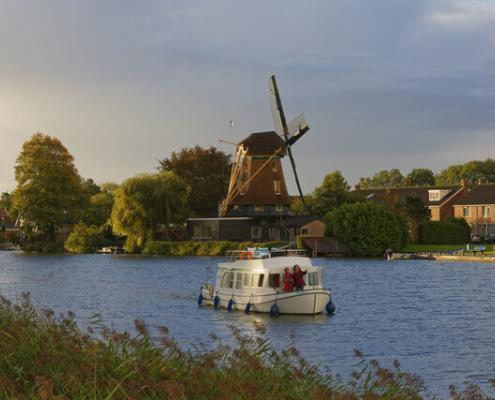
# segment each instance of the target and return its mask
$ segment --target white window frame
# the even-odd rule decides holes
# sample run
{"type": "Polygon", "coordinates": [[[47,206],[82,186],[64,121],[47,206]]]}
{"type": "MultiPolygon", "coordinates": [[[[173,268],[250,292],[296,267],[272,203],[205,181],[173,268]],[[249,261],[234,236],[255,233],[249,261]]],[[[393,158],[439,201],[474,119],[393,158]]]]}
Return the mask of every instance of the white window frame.
{"type": "Polygon", "coordinates": [[[279,180],[275,180],[273,181],[274,191],[276,195],[280,195],[281,193],[281,181],[279,180]]]}
{"type": "Polygon", "coordinates": [[[483,206],[483,217],[485,218],[489,218],[490,216],[490,207],[488,206],[483,206]]]}
{"type": "Polygon", "coordinates": [[[468,206],[463,206],[463,217],[470,217],[470,207],[468,206]]]}

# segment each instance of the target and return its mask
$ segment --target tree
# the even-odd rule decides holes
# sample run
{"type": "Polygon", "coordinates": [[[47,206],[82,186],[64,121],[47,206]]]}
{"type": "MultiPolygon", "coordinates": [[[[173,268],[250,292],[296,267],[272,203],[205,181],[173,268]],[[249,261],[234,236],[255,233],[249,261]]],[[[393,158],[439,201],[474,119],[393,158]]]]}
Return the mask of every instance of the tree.
{"type": "Polygon", "coordinates": [[[295,198],[291,203],[290,208],[290,212],[294,215],[304,215],[308,214],[308,210],[312,210],[313,198],[311,194],[308,194],[304,195],[304,201],[306,206],[306,210],[303,203],[300,197],[295,198]]]}
{"type": "Polygon", "coordinates": [[[360,189],[378,188],[399,187],[404,185],[404,178],[399,169],[395,168],[390,170],[383,170],[379,171],[374,175],[370,178],[368,177],[361,178],[359,182],[360,189]]]}
{"type": "Polygon", "coordinates": [[[214,147],[206,149],[199,146],[191,148],[183,148],[177,152],[172,152],[169,158],[160,161],[159,169],[166,171],[173,171],[187,183],[191,189],[188,206],[193,216],[216,216],[218,212],[218,204],[225,197],[228,187],[231,164],[230,160],[230,156],[214,147]]]}
{"type": "Polygon", "coordinates": [[[413,221],[417,224],[419,224],[430,219],[431,218],[431,214],[430,210],[426,204],[425,204],[421,198],[408,196],[407,195],[405,204],[401,205],[404,209],[407,216],[413,221]]]}
{"type": "Polygon", "coordinates": [[[69,252],[76,253],[94,253],[103,240],[103,231],[95,226],[88,226],[84,223],[80,223],[75,225],[72,231],[69,235],[64,245],[65,250],[69,252]]]}
{"type": "Polygon", "coordinates": [[[126,180],[115,192],[115,199],[111,215],[111,223],[114,234],[126,237],[125,250],[132,253],[139,251],[147,241],[155,239],[158,233],[170,226],[181,224],[185,221],[187,213],[187,203],[190,190],[187,184],[173,172],[165,171],[157,174],[142,174],[126,180]]]}
{"type": "Polygon", "coordinates": [[[350,187],[340,171],[337,170],[326,175],[321,185],[316,188],[315,189],[312,196],[311,213],[318,215],[324,215],[329,211],[340,206],[340,205],[357,201],[357,197],[353,193],[349,192],[350,187]]]}
{"type": "Polygon", "coordinates": [[[407,242],[409,236],[407,222],[403,216],[390,210],[385,206],[376,204],[371,202],[362,202],[364,203],[345,204],[329,212],[325,217],[328,233],[334,236],[347,245],[353,255],[362,256],[378,256],[383,255],[386,249],[400,250],[407,242]]]}
{"type": "Polygon", "coordinates": [[[84,213],[83,220],[86,224],[91,225],[99,226],[104,225],[109,221],[113,207],[114,199],[113,195],[107,192],[102,192],[92,195],[88,201],[88,205],[84,213]]]}
{"type": "Polygon", "coordinates": [[[495,160],[489,158],[483,161],[470,161],[463,164],[452,165],[440,172],[437,176],[436,183],[440,185],[459,185],[463,180],[467,186],[475,186],[480,181],[487,183],[495,183],[495,160]]]}
{"type": "Polygon", "coordinates": [[[435,175],[430,169],[426,168],[416,168],[411,170],[411,171],[404,179],[404,186],[430,186],[435,185],[435,175]]]}
{"type": "Polygon", "coordinates": [[[81,179],[75,166],[73,157],[58,139],[41,133],[35,133],[30,140],[24,143],[15,165],[15,175],[17,186],[13,194],[13,206],[21,218],[23,227],[28,234],[35,232],[44,238],[53,241],[57,230],[64,222],[78,215],[83,201],[81,179]]]}

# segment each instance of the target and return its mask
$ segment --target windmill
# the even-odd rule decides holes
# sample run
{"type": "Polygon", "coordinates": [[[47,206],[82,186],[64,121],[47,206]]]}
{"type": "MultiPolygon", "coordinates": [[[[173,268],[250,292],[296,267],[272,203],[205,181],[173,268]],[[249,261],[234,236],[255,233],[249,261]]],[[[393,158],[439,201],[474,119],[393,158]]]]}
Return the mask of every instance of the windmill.
{"type": "Polygon", "coordinates": [[[275,131],[253,133],[237,144],[232,167],[227,195],[220,206],[219,212],[220,216],[247,215],[281,215],[287,213],[290,205],[290,200],[282,171],[281,158],[288,154],[290,160],[299,194],[304,205],[304,199],[291,147],[310,129],[302,113],[288,124],[287,124],[276,82],[275,75],[269,79],[269,101],[275,127],[275,131]]]}

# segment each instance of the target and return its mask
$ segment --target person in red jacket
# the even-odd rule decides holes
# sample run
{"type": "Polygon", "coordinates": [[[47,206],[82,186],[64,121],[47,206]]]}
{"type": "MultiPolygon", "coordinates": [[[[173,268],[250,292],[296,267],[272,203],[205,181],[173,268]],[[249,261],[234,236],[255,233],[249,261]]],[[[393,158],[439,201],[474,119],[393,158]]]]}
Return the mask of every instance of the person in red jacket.
{"type": "Polygon", "coordinates": [[[298,264],[293,267],[294,271],[292,275],[294,280],[294,286],[296,291],[300,291],[304,289],[305,282],[303,276],[307,273],[307,269],[306,271],[302,271],[298,264]]]}
{"type": "Polygon", "coordinates": [[[289,292],[293,291],[294,279],[292,274],[289,269],[289,267],[285,267],[287,268],[284,268],[283,279],[283,289],[285,292],[289,292]]]}

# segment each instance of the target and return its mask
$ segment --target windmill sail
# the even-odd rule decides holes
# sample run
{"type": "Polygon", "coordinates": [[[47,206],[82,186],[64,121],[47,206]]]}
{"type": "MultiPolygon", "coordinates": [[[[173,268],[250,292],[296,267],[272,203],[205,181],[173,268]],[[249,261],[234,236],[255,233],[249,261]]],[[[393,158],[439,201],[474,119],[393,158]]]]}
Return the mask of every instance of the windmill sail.
{"type": "Polygon", "coordinates": [[[304,207],[306,208],[304,197],[297,172],[294,158],[292,152],[291,147],[303,134],[309,130],[309,126],[306,122],[303,114],[297,117],[287,126],[285,116],[282,105],[281,100],[276,81],[275,76],[271,76],[269,80],[269,101],[276,132],[284,138],[286,148],[290,160],[299,194],[304,207]]]}

